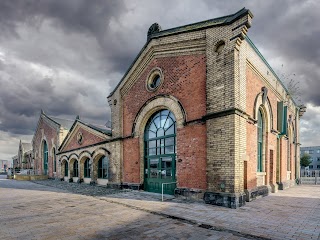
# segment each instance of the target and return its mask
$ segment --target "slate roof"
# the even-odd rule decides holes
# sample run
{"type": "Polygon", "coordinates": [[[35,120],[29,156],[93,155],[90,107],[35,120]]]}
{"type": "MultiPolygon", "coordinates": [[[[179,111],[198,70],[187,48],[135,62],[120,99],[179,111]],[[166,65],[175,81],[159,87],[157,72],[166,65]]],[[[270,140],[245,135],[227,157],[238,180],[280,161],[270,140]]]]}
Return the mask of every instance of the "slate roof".
{"type": "Polygon", "coordinates": [[[53,121],[65,129],[68,130],[71,128],[74,122],[74,120],[64,119],[56,117],[49,116],[45,115],[45,116],[53,121]]]}
{"type": "Polygon", "coordinates": [[[186,32],[194,31],[207,28],[212,27],[227,25],[231,24],[232,23],[238,19],[248,14],[253,18],[253,14],[248,9],[244,8],[233,14],[221,17],[208,20],[195,23],[182,26],[169,29],[165,30],[151,31],[151,33],[148,32],[148,36],[147,41],[124,75],[112,92],[110,93],[108,97],[111,97],[116,90],[120,85],[124,79],[147,46],[151,40],[157,38],[181,33],[186,32]]]}

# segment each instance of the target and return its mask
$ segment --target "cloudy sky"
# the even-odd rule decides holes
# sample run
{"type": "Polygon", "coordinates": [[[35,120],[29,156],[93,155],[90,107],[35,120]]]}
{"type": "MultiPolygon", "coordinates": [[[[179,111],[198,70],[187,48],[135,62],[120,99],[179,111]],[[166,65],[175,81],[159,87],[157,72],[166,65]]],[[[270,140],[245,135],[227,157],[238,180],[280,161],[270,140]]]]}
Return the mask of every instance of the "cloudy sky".
{"type": "Polygon", "coordinates": [[[247,33],[273,68],[284,81],[293,80],[298,83],[300,92],[300,101],[309,108],[301,121],[301,142],[303,146],[320,145],[320,94],[320,50],[319,46],[320,32],[320,3],[316,0],[303,1],[299,0],[281,1],[273,0],[265,1],[175,0],[123,0],[23,0],[0,0],[0,159],[9,159],[17,153],[19,140],[31,141],[42,108],[49,115],[72,119],[77,115],[89,121],[104,124],[111,117],[106,97],[119,81],[146,41],[148,27],[156,21],[165,29],[231,14],[245,7],[251,10],[254,16],[252,26],[247,33]]]}

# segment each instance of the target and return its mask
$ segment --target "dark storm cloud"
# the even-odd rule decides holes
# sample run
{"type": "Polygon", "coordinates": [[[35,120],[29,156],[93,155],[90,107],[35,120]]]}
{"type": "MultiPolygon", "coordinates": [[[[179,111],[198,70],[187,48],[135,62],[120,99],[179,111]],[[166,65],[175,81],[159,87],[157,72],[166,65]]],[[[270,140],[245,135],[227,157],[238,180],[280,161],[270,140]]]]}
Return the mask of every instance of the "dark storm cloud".
{"type": "Polygon", "coordinates": [[[165,29],[213,18],[233,13],[245,7],[251,10],[254,15],[253,24],[248,34],[278,74],[294,75],[300,83],[301,98],[312,110],[304,115],[305,120],[302,124],[304,135],[320,125],[315,119],[320,119],[320,98],[318,92],[320,88],[320,54],[318,43],[320,34],[319,25],[319,5],[316,0],[312,1],[249,1],[239,0],[217,1],[208,0],[198,1],[189,0],[179,1],[165,0],[161,1],[141,0],[137,1],[99,0],[44,0],[0,0],[0,135],[3,131],[17,141],[17,134],[33,134],[41,108],[49,115],[72,119],[78,114],[88,121],[104,124],[110,117],[110,110],[105,97],[112,91],[145,43],[149,26],[156,21],[165,29]]]}
{"type": "Polygon", "coordinates": [[[98,33],[103,31],[108,28],[108,25],[111,18],[117,18],[125,8],[122,0],[112,1],[90,0],[91,1],[83,0],[70,0],[66,1],[60,0],[48,0],[44,1],[38,0],[26,0],[22,1],[14,0],[2,0],[0,3],[0,25],[2,30],[8,33],[13,33],[17,35],[15,31],[18,22],[27,22],[30,24],[37,24],[45,18],[54,18],[60,26],[64,28],[66,32],[73,31],[84,31],[95,35],[98,33]]]}

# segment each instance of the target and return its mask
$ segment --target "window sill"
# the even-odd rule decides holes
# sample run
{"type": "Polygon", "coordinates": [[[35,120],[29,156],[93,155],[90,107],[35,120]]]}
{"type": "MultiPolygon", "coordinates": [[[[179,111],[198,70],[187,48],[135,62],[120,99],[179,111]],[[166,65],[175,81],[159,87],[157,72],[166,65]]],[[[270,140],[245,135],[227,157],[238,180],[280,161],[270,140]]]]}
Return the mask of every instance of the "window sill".
{"type": "Polygon", "coordinates": [[[266,172],[257,172],[257,176],[265,176],[266,174],[266,172]]]}

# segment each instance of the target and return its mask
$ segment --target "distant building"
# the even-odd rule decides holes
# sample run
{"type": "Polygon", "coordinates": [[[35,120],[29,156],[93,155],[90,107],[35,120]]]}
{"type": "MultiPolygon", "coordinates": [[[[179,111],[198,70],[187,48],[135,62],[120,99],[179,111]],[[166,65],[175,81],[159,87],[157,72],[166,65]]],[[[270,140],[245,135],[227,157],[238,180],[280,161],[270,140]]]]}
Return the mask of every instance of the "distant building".
{"type": "MultiPolygon", "coordinates": [[[[320,170],[320,146],[313,146],[311,147],[301,147],[300,149],[301,157],[304,154],[308,154],[312,157],[311,158],[310,160],[312,161],[309,166],[304,169],[307,170],[320,170]]],[[[303,169],[305,168],[303,167],[302,167],[303,169]]]]}
{"type": "Polygon", "coordinates": [[[9,160],[0,160],[0,172],[7,172],[8,168],[11,168],[12,164],[13,163],[9,160]]]}
{"type": "Polygon", "coordinates": [[[18,156],[19,155],[16,155],[12,157],[12,167],[15,169],[19,168],[18,165],[19,167],[18,156]]]}

